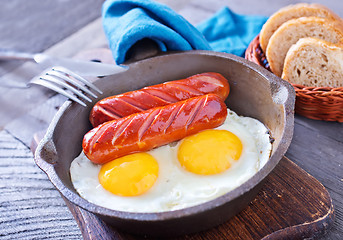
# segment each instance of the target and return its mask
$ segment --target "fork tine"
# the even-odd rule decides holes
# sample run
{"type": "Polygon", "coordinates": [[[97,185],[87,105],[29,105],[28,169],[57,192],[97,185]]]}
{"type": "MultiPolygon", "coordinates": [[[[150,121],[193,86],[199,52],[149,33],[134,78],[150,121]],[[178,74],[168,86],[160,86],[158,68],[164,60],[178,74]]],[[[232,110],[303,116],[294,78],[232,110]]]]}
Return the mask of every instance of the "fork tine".
{"type": "Polygon", "coordinates": [[[76,89],[65,82],[57,79],[57,78],[49,74],[47,74],[45,75],[40,77],[40,79],[46,80],[54,83],[58,85],[60,85],[71,91],[76,95],[80,97],[89,102],[93,101],[92,100],[82,93],[76,89]]]}
{"type": "Polygon", "coordinates": [[[87,106],[83,101],[93,102],[92,100],[84,94],[88,94],[93,97],[97,99],[97,95],[90,90],[93,90],[102,94],[102,91],[96,87],[96,86],[77,74],[63,67],[57,66],[58,67],[53,67],[44,71],[41,75],[34,78],[30,81],[28,85],[33,84],[40,85],[48,88],[63,95],[76,102],[83,106],[87,106]]]}
{"type": "Polygon", "coordinates": [[[86,107],[87,105],[79,99],[73,95],[64,90],[59,87],[55,85],[50,82],[48,82],[39,78],[35,78],[30,81],[30,84],[35,84],[43,86],[55,91],[69,98],[83,106],[86,107]]]}
{"type": "Polygon", "coordinates": [[[93,84],[77,74],[65,68],[60,66],[55,66],[57,67],[53,67],[52,70],[68,74],[68,75],[72,76],[81,82],[82,82],[89,87],[101,94],[103,93],[102,91],[93,84]]]}
{"type": "Polygon", "coordinates": [[[58,71],[55,71],[53,68],[52,70],[47,72],[47,75],[54,76],[55,76],[64,80],[74,85],[82,90],[88,94],[95,98],[97,98],[97,95],[96,95],[84,86],[80,84],[80,83],[65,75],[58,71]]]}

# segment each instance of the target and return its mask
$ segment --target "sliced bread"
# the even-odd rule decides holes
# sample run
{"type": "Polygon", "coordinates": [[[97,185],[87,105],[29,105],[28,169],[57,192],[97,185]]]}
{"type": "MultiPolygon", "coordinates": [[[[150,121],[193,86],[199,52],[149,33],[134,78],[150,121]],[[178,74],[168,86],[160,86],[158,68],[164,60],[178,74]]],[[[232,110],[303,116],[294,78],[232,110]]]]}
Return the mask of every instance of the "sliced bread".
{"type": "Polygon", "coordinates": [[[339,46],[319,39],[309,38],[303,38],[290,48],[285,59],[284,67],[283,71],[282,78],[292,83],[306,86],[329,87],[343,87],[343,49],[339,46]]]}
{"type": "Polygon", "coordinates": [[[260,34],[260,44],[263,51],[266,52],[267,46],[270,38],[277,29],[284,23],[289,20],[301,17],[309,17],[311,16],[325,18],[330,20],[334,20],[341,21],[343,25],[343,21],[341,18],[332,11],[324,6],[319,4],[315,4],[299,3],[300,4],[290,5],[281,9],[273,14],[267,21],[262,28],[260,34]]]}
{"type": "Polygon", "coordinates": [[[282,73],[283,68],[284,60],[289,49],[292,45],[296,43],[299,39],[308,37],[312,37],[325,40],[326,41],[334,43],[343,43],[343,29],[340,24],[337,24],[337,21],[330,21],[326,19],[315,17],[303,17],[301,18],[293,19],[286,22],[279,27],[272,36],[269,41],[266,52],[266,56],[269,63],[271,69],[273,73],[280,77],[282,73]]]}

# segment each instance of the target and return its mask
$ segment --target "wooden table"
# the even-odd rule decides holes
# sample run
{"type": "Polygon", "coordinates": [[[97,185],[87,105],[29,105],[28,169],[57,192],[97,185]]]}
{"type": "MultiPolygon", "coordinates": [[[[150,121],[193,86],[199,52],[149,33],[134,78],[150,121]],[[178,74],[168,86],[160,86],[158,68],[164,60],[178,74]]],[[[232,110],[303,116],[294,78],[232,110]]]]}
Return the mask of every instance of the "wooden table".
{"type": "MultiPolygon", "coordinates": [[[[56,95],[51,91],[38,87],[27,89],[10,89],[0,87],[0,239],[78,239],[82,238],[80,231],[74,219],[63,200],[44,174],[34,163],[30,145],[34,133],[46,128],[59,107],[66,99],[62,96],[56,95]]],[[[108,46],[102,30],[100,17],[102,2],[89,0],[80,1],[74,0],[45,1],[35,0],[25,1],[13,0],[2,4],[0,10],[0,47],[32,52],[44,52],[57,56],[71,57],[83,50],[108,46]]],[[[299,166],[319,180],[327,189],[331,195],[336,213],[336,219],[334,225],[324,239],[343,239],[343,123],[329,122],[312,120],[296,115],[294,137],[286,156],[295,161],[299,166]]],[[[203,0],[194,1],[174,0],[159,0],[170,6],[195,25],[210,16],[222,7],[227,5],[236,12],[243,14],[252,14],[269,15],[281,7],[298,1],[237,0],[227,1],[216,0],[211,2],[203,0]]],[[[0,81],[12,82],[24,82],[40,72],[33,63],[14,62],[0,62],[0,81]]],[[[339,0],[323,1],[318,1],[332,9],[343,18],[343,6],[339,0]]]]}

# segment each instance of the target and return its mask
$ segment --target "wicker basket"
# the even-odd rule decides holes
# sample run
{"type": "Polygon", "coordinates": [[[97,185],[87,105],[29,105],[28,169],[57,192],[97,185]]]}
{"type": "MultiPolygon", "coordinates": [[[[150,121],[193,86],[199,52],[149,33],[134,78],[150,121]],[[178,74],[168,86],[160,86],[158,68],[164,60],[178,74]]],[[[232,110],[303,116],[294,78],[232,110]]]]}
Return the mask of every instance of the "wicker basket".
{"type": "MultiPolygon", "coordinates": [[[[312,119],[330,121],[334,121],[343,122],[343,87],[338,88],[324,87],[308,87],[301,85],[291,83],[295,90],[296,94],[295,112],[299,114],[312,119]]],[[[247,49],[245,53],[245,58],[259,65],[264,67],[270,71],[270,67],[262,50],[259,43],[259,34],[250,44],[247,49]]]]}

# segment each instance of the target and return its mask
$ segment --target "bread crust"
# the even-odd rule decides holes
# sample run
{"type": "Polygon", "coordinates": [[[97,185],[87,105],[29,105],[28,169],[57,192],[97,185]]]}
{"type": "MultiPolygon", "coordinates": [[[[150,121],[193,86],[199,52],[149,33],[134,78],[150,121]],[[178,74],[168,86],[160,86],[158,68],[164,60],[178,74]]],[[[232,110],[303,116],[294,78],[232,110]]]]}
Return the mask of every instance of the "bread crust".
{"type": "Polygon", "coordinates": [[[294,45],[289,50],[285,59],[282,78],[294,84],[297,84],[309,87],[343,87],[343,50],[342,45],[333,44],[320,39],[310,38],[302,38],[294,45]]]}
{"type": "Polygon", "coordinates": [[[293,19],[286,22],[279,27],[275,32],[270,39],[266,52],[266,56],[269,63],[271,69],[273,73],[280,77],[282,73],[285,58],[288,51],[290,47],[294,44],[301,38],[312,37],[320,39],[337,44],[343,43],[343,27],[336,21],[331,21],[326,19],[315,17],[303,17],[301,18],[293,19]]]}
{"type": "Polygon", "coordinates": [[[260,35],[260,44],[263,51],[266,52],[269,41],[274,32],[284,23],[289,20],[301,17],[309,17],[311,16],[325,18],[329,20],[336,21],[343,25],[343,20],[336,14],[325,6],[318,4],[314,4],[300,3],[298,4],[290,5],[280,9],[271,16],[264,25],[261,30],[260,35]]]}

